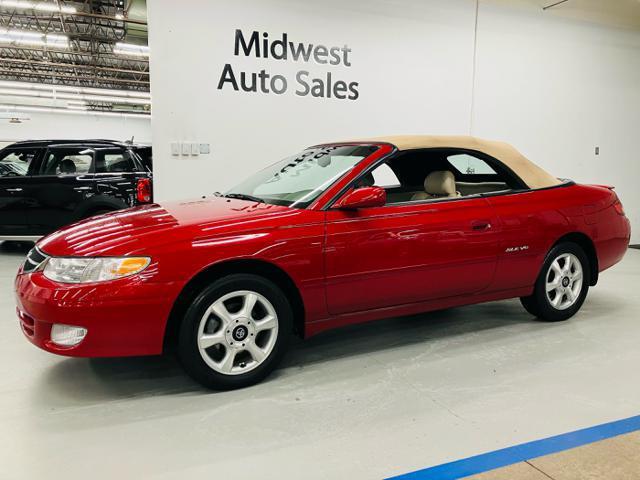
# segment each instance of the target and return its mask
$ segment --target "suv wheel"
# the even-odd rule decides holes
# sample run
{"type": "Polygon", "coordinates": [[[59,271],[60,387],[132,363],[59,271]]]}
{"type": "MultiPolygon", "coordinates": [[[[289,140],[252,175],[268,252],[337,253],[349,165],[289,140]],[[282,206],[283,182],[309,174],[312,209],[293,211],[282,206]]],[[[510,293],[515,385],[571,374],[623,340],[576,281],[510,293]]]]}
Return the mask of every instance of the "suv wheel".
{"type": "Polygon", "coordinates": [[[259,382],[275,369],[285,352],[292,329],[292,309],[286,297],[276,285],[263,277],[246,274],[234,274],[220,279],[202,290],[195,298],[187,311],[180,328],[178,347],[179,357],[187,373],[204,386],[218,390],[225,390],[245,387],[259,382]]]}
{"type": "Polygon", "coordinates": [[[582,248],[576,244],[567,242],[555,246],[549,253],[546,259],[541,272],[536,282],[533,294],[527,297],[522,297],[521,302],[527,311],[542,320],[549,321],[561,321],[570,318],[579,310],[585,299],[589,288],[589,262],[582,248]]]}

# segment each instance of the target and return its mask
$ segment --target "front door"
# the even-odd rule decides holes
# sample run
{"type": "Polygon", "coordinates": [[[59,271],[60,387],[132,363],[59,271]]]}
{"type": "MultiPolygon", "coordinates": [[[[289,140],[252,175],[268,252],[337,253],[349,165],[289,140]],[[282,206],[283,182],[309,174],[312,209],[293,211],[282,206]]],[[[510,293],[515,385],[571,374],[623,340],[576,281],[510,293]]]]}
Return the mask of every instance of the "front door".
{"type": "Polygon", "coordinates": [[[498,242],[497,222],[488,201],[480,196],[447,200],[408,202],[352,211],[327,210],[325,262],[327,285],[326,289],[328,307],[331,315],[393,306],[479,292],[491,283],[496,265],[498,242]]]}
{"type": "Polygon", "coordinates": [[[27,223],[26,210],[28,206],[26,195],[30,181],[30,169],[32,163],[39,153],[39,149],[27,148],[10,148],[0,151],[0,236],[6,237],[30,235],[27,223]]]}
{"type": "Polygon", "coordinates": [[[78,208],[81,203],[95,194],[95,177],[92,166],[95,153],[93,149],[80,146],[62,146],[50,148],[46,151],[37,171],[33,172],[32,181],[26,196],[30,206],[27,211],[27,221],[33,230],[40,234],[46,234],[72,222],[78,219],[78,208]]]}

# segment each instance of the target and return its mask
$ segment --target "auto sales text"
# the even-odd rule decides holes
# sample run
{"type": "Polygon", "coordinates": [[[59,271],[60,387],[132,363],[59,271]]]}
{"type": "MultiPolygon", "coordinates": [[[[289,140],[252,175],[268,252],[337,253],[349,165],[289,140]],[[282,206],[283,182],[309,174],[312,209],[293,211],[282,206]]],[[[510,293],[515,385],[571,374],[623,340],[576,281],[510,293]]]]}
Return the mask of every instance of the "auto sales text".
{"type": "MultiPolygon", "coordinates": [[[[307,63],[312,61],[319,65],[351,67],[351,49],[348,45],[328,47],[324,45],[289,41],[287,33],[283,33],[277,40],[270,40],[268,32],[253,31],[248,37],[240,29],[236,29],[234,40],[234,55],[250,57],[307,63]]],[[[311,74],[309,70],[301,69],[295,75],[295,95],[303,97],[333,98],[341,100],[357,100],[359,96],[359,82],[339,79],[330,70],[319,76],[311,74]]],[[[289,90],[289,81],[286,76],[269,72],[265,69],[255,72],[235,71],[231,63],[226,63],[223,68],[218,82],[217,89],[231,88],[237,91],[282,95],[289,90]]]]}

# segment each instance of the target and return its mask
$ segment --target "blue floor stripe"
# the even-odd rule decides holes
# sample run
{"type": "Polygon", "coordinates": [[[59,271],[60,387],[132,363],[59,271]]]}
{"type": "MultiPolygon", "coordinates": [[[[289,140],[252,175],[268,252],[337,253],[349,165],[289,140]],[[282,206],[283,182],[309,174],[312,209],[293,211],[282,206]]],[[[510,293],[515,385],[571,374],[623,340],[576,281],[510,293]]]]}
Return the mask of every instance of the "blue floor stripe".
{"type": "Polygon", "coordinates": [[[471,457],[393,477],[387,480],[454,480],[542,456],[558,452],[634,431],[640,430],[640,415],[633,417],[546,438],[471,457]]]}

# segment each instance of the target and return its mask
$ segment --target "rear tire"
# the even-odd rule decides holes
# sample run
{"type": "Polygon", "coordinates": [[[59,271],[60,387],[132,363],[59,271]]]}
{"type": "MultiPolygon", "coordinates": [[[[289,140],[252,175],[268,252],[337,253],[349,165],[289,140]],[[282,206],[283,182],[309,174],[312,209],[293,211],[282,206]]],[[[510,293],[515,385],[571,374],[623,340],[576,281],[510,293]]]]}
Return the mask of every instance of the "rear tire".
{"type": "Polygon", "coordinates": [[[569,242],[564,242],[553,247],[547,256],[535,285],[533,294],[527,297],[520,298],[522,304],[527,311],[541,320],[552,322],[566,320],[574,315],[581,307],[588,292],[590,280],[589,274],[590,270],[587,256],[579,245],[569,242]]]}
{"type": "Polygon", "coordinates": [[[205,387],[216,390],[228,390],[246,387],[259,382],[269,375],[280,362],[286,351],[292,330],[293,320],[292,308],[283,292],[272,282],[262,277],[248,274],[232,274],[216,281],[197,294],[188,309],[180,326],[178,344],[178,356],[186,372],[194,379],[205,387]]]}

